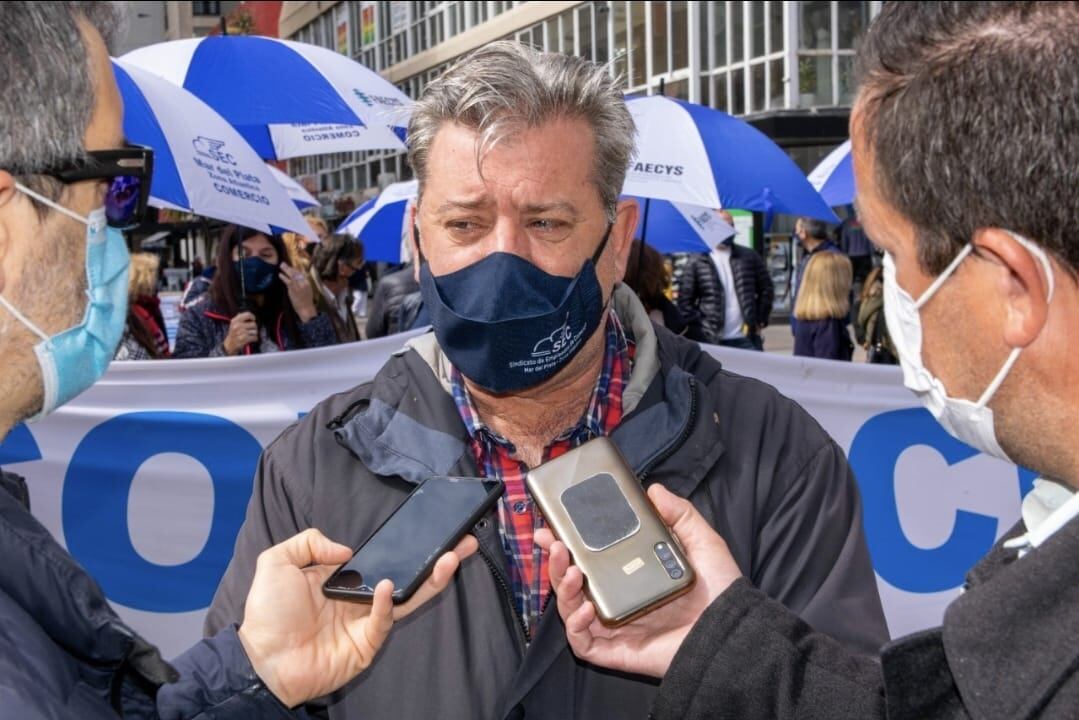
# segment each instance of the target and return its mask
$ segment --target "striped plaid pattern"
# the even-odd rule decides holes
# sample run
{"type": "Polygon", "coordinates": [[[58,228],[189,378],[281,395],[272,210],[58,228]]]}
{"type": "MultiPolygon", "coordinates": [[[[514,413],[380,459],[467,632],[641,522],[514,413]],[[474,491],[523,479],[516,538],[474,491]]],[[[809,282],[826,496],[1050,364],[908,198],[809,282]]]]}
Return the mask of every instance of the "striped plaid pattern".
{"type": "MultiPolygon", "coordinates": [[[[453,367],[450,372],[453,397],[471,439],[471,445],[478,467],[485,477],[501,479],[507,488],[498,505],[500,536],[508,561],[511,585],[517,609],[529,638],[538,621],[549,592],[546,552],[533,542],[534,530],[544,526],[542,515],[536,511],[525,482],[528,467],[517,459],[514,445],[484,425],[477,412],[459,371],[453,367]]],[[[586,411],[577,424],[559,435],[543,451],[544,462],[557,457],[595,437],[609,435],[622,419],[622,393],[629,380],[633,351],[613,310],[608,315],[603,366],[586,411]]]]}

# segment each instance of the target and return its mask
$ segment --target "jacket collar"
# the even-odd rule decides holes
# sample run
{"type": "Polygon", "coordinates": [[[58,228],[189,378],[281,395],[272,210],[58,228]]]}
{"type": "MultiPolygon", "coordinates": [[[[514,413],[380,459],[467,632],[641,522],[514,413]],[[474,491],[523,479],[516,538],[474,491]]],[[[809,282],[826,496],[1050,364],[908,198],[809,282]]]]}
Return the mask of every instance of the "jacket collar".
{"type": "MultiPolygon", "coordinates": [[[[635,294],[624,285],[617,286],[611,305],[637,345],[631,379],[623,393],[623,421],[611,436],[635,471],[650,481],[659,481],[686,497],[697,485],[723,451],[715,425],[718,419],[708,395],[684,366],[715,374],[721,367],[694,344],[679,341],[669,333],[655,329],[635,294]],[[678,347],[663,347],[670,342],[678,347]]],[[[376,474],[400,477],[415,484],[434,474],[452,474],[455,467],[473,467],[467,434],[451,395],[449,373],[450,365],[432,332],[413,339],[387,362],[373,382],[370,400],[330,425],[339,441],[376,474]]]]}
{"type": "MultiPolygon", "coordinates": [[[[1079,517],[1072,520],[1042,544],[1020,559],[1000,542],[969,574],[967,590],[946,611],[943,631],[944,645],[950,668],[964,703],[972,716],[990,718],[1024,718],[1036,716],[1063,681],[1079,667],[1079,648],[1074,641],[1079,612],[1079,517]]],[[[1020,523],[1006,537],[1020,535],[1024,529],[1020,523]]]]}

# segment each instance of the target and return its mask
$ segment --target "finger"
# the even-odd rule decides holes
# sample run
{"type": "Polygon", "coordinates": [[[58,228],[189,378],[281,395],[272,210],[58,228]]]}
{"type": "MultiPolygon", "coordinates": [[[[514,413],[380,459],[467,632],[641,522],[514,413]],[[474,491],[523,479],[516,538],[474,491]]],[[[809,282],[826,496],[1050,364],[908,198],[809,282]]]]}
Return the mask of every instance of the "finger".
{"type": "Polygon", "coordinates": [[[556,540],[553,533],[549,528],[542,528],[537,530],[534,537],[534,541],[542,547],[546,551],[550,552],[551,546],[556,540]]]}
{"type": "Polygon", "coordinates": [[[308,529],[266,550],[259,556],[258,563],[273,565],[290,565],[303,568],[313,564],[330,564],[346,562],[351,556],[351,550],[345,546],[332,542],[316,529],[308,529]]]}
{"type": "Polygon", "coordinates": [[[294,268],[288,263],[283,260],[280,265],[281,270],[289,275],[293,275],[295,272],[294,268]]]}
{"type": "Polygon", "coordinates": [[[591,631],[592,624],[595,619],[595,610],[591,602],[585,602],[569,617],[564,618],[567,640],[576,656],[587,659],[595,641],[595,637],[591,631]]]}
{"type": "Polygon", "coordinates": [[[400,619],[410,614],[437,595],[449,585],[461,562],[455,552],[449,552],[440,557],[430,575],[406,603],[399,605],[395,610],[395,619],[400,619]]]}
{"type": "Polygon", "coordinates": [[[723,550],[727,555],[726,543],[690,502],[673,494],[657,483],[648,488],[648,494],[664,522],[670,527],[690,559],[702,550],[712,551],[723,550]]]}
{"type": "Polygon", "coordinates": [[[470,534],[467,534],[455,547],[453,551],[461,561],[475,553],[478,549],[478,540],[470,534]]]}
{"type": "Polygon", "coordinates": [[[561,586],[556,591],[556,604],[559,614],[564,621],[579,611],[581,606],[588,602],[583,590],[583,576],[578,568],[571,567],[561,586]]]}
{"type": "Polygon", "coordinates": [[[570,560],[568,550],[563,543],[556,541],[548,547],[549,557],[548,568],[551,585],[557,589],[561,586],[564,576],[570,565],[570,560]]]}
{"type": "Polygon", "coordinates": [[[370,614],[363,625],[365,638],[374,652],[378,652],[393,626],[394,618],[394,611],[392,598],[393,582],[385,578],[376,585],[370,614]]]}
{"type": "Polygon", "coordinates": [[[279,277],[284,284],[290,289],[291,289],[293,281],[291,274],[283,271],[279,273],[279,277]]]}

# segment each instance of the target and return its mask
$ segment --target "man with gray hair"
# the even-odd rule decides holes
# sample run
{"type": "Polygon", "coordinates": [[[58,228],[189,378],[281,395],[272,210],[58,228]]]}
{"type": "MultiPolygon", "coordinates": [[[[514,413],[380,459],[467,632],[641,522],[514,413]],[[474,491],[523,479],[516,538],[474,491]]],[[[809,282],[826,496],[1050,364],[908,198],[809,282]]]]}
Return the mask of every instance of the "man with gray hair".
{"type": "Polygon", "coordinates": [[[644,718],[656,687],[644,677],[606,673],[574,659],[550,597],[546,555],[532,539],[543,523],[523,480],[527,471],[598,436],[610,436],[644,483],[660,484],[691,500],[728,539],[746,574],[817,628],[855,648],[868,649],[887,636],[861,524],[861,508],[853,477],[841,450],[801,408],[761,383],[727,373],[697,346],[653,325],[633,292],[621,284],[639,212],[635,202],[618,200],[634,146],[634,127],[619,86],[606,69],[575,57],[535,52],[516,43],[498,42],[477,50],[428,86],[409,122],[409,151],[420,189],[412,217],[417,276],[434,332],[414,339],[386,363],[374,380],[322,402],[270,446],[261,459],[246,520],[206,624],[210,633],[239,621],[258,552],[303,528],[313,527],[360,544],[418,483],[433,475],[498,477],[507,487],[497,507],[472,529],[480,544],[479,556],[464,563],[454,585],[400,629],[369,670],[328,702],[332,718],[644,718]]]}
{"type": "MultiPolygon", "coordinates": [[[[123,333],[126,315],[128,255],[121,229],[137,224],[149,193],[153,151],[124,145],[121,102],[106,44],[122,25],[114,4],[102,2],[0,2],[0,280],[0,441],[21,421],[44,416],[91,386],[104,372],[123,333]],[[113,202],[132,191],[132,203],[113,202]]],[[[411,606],[392,607],[391,588],[383,583],[369,606],[326,600],[318,589],[321,581],[352,553],[312,529],[265,549],[246,599],[246,619],[197,644],[170,665],[111,609],[100,587],[29,512],[30,493],[23,477],[0,472],[0,714],[5,718],[284,718],[297,716],[289,709],[336,689],[366,667],[387,637],[395,617],[402,617],[444,588],[457,565],[457,554],[449,553],[411,606]]],[[[456,550],[466,556],[476,541],[468,540],[456,550]]]]}

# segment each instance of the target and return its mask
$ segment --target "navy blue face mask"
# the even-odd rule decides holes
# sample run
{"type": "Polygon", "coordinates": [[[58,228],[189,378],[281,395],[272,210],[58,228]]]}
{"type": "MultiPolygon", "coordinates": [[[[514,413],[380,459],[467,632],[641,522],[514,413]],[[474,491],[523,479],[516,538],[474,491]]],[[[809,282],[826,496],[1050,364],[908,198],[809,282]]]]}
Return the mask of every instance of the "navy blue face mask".
{"type": "Polygon", "coordinates": [[[278,276],[279,270],[278,266],[270,263],[257,256],[251,256],[235,262],[236,271],[243,274],[243,286],[246,294],[260,294],[269,290],[278,276]]]}
{"type": "Polygon", "coordinates": [[[511,393],[539,385],[564,368],[598,327],[605,305],[594,266],[605,248],[612,227],[609,223],[603,240],[594,254],[573,278],[551,275],[523,258],[509,253],[496,252],[473,264],[450,274],[434,277],[421,254],[420,282],[422,296],[441,348],[452,364],[470,380],[495,393],[511,393]]]}

